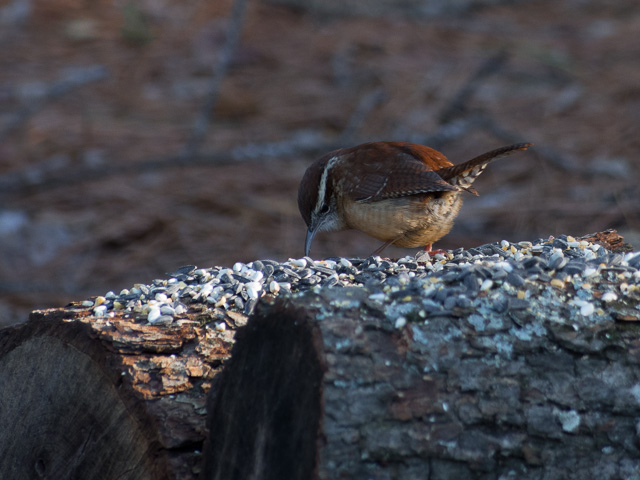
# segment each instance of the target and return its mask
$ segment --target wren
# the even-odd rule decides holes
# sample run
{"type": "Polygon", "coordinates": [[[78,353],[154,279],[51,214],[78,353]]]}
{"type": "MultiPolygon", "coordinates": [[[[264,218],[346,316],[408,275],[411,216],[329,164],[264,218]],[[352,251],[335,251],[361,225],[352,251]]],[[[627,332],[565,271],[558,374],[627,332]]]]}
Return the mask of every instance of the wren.
{"type": "Polygon", "coordinates": [[[369,143],[333,151],[314,162],[306,171],[299,186],[298,201],[299,210],[308,227],[304,250],[307,257],[315,235],[321,231],[359,230],[383,242],[376,254],[391,244],[400,247],[422,247],[430,253],[432,245],[450,231],[463,202],[461,193],[465,191],[478,195],[472,184],[490,162],[530,147],[533,143],[523,143],[502,147],[483,154],[461,164],[454,165],[441,153],[426,146],[404,142],[370,142],[369,143]]]}

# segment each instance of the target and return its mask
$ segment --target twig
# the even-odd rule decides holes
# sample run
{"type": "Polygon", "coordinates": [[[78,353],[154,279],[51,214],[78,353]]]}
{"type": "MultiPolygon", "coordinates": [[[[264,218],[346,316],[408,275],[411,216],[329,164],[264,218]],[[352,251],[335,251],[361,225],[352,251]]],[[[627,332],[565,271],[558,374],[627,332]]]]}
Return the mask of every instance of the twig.
{"type": "Polygon", "coordinates": [[[481,85],[482,81],[502,68],[508,58],[507,53],[503,50],[492,56],[482,63],[442,109],[438,117],[439,125],[437,130],[430,134],[404,132],[399,135],[408,141],[415,143],[427,145],[433,148],[440,149],[446,144],[463,136],[471,130],[481,128],[487,117],[481,113],[470,113],[468,107],[469,100],[481,85]]]}
{"type": "Polygon", "coordinates": [[[414,133],[406,135],[406,140],[413,143],[427,145],[438,150],[448,143],[452,141],[460,138],[470,131],[479,128],[483,120],[480,116],[475,115],[462,118],[440,125],[438,129],[430,134],[414,133]]]}
{"type": "Polygon", "coordinates": [[[209,126],[213,118],[213,112],[217,104],[222,83],[226,76],[241,33],[244,21],[248,0],[235,0],[233,6],[225,44],[214,68],[208,94],[201,110],[195,121],[191,135],[180,156],[183,158],[191,158],[197,155],[200,149],[209,126]]]}
{"type": "Polygon", "coordinates": [[[360,129],[369,113],[385,99],[386,95],[383,89],[380,87],[362,96],[358,105],[343,130],[338,139],[338,143],[345,144],[353,140],[355,136],[356,131],[360,129]]]}
{"type": "Polygon", "coordinates": [[[506,51],[502,50],[485,61],[480,66],[445,107],[440,114],[439,119],[441,124],[448,123],[465,112],[469,101],[487,77],[499,71],[506,63],[508,56],[506,51]]]}
{"type": "MultiPolygon", "coordinates": [[[[499,125],[493,118],[481,112],[473,115],[468,115],[468,103],[470,99],[486,78],[502,69],[509,57],[505,49],[487,59],[473,74],[442,111],[439,118],[443,128],[439,129],[440,135],[436,138],[431,139],[429,144],[438,148],[438,143],[449,141],[456,138],[456,134],[461,134],[472,128],[479,128],[488,132],[507,143],[521,143],[531,140],[524,138],[520,135],[499,125]],[[458,117],[462,117],[462,114],[467,114],[457,122],[452,120],[458,117]],[[443,131],[449,134],[442,135],[443,131]]],[[[576,172],[576,162],[572,159],[545,145],[536,145],[535,152],[559,170],[569,172],[576,172]]],[[[588,175],[587,171],[582,168],[581,175],[588,175]]]]}
{"type": "Polygon", "coordinates": [[[105,170],[104,165],[86,164],[69,169],[65,164],[53,164],[47,163],[39,167],[29,166],[21,170],[0,175],[0,196],[18,194],[36,189],[40,191],[46,188],[55,188],[81,182],[104,179],[109,176],[128,174],[140,174],[144,172],[171,168],[203,166],[219,166],[235,164],[243,161],[252,162],[258,161],[263,162],[270,158],[284,158],[298,156],[313,155],[338,148],[337,142],[328,139],[319,133],[311,131],[300,131],[285,141],[248,144],[228,150],[221,150],[186,158],[178,155],[170,157],[151,158],[140,162],[124,162],[116,167],[105,170]]]}
{"type": "MultiPolygon", "coordinates": [[[[234,161],[260,160],[266,158],[282,158],[314,154],[340,142],[331,142],[323,135],[317,131],[309,130],[303,130],[294,133],[290,138],[282,141],[259,143],[251,143],[233,148],[226,156],[231,158],[234,161]]],[[[220,159],[226,154],[221,152],[220,159]]]]}
{"type": "MultiPolygon", "coordinates": [[[[213,167],[237,164],[241,162],[264,162],[270,159],[301,158],[323,154],[345,146],[342,136],[331,139],[316,131],[303,130],[295,133],[288,139],[277,142],[252,143],[226,150],[215,151],[187,158],[179,156],[154,158],[139,162],[126,162],[105,170],[103,165],[88,164],[70,169],[64,163],[52,165],[48,163],[38,168],[31,165],[25,169],[0,175],[0,196],[17,195],[36,189],[40,192],[46,188],[67,187],[75,183],[98,180],[102,180],[109,176],[136,174],[164,169],[202,166],[213,167]]],[[[508,143],[521,143],[528,140],[500,127],[484,115],[474,115],[445,124],[430,134],[416,134],[408,136],[405,140],[430,146],[437,149],[475,129],[484,129],[508,143]]],[[[535,151],[542,157],[548,160],[556,167],[582,177],[589,178],[594,174],[587,168],[574,171],[573,164],[565,156],[543,145],[537,145],[535,151]]],[[[350,144],[362,143],[370,139],[360,137],[350,137],[350,144]]]]}
{"type": "MultiPolygon", "coordinates": [[[[563,154],[547,145],[542,144],[538,144],[533,151],[534,152],[554,167],[561,171],[577,174],[583,177],[588,178],[593,175],[591,169],[583,167],[577,169],[577,162],[569,155],[563,154]]],[[[522,143],[530,140],[503,127],[496,123],[494,119],[486,115],[482,115],[480,124],[481,128],[507,143],[522,143]]]]}
{"type": "Polygon", "coordinates": [[[44,94],[24,107],[12,116],[0,131],[0,142],[4,140],[8,134],[12,132],[21,126],[32,116],[49,103],[84,85],[104,79],[108,77],[108,71],[105,66],[97,65],[96,66],[84,67],[74,69],[67,74],[66,77],[50,85],[44,94]]]}
{"type": "MultiPolygon", "coordinates": [[[[125,162],[106,170],[102,164],[86,164],[69,169],[65,163],[47,163],[40,165],[31,165],[19,171],[15,171],[0,175],[0,197],[19,194],[36,189],[40,191],[46,188],[54,188],[86,181],[101,180],[109,176],[132,174],[140,174],[147,171],[157,171],[170,168],[205,166],[213,167],[236,164],[243,162],[264,162],[270,159],[279,159],[319,155],[345,146],[343,133],[339,138],[329,138],[317,131],[303,130],[295,133],[288,139],[276,142],[252,143],[225,150],[214,151],[189,157],[178,156],[153,158],[138,162],[125,162]]],[[[440,145],[452,138],[457,138],[470,128],[474,128],[481,120],[474,117],[460,120],[444,125],[431,135],[414,136],[410,141],[432,145],[440,145]]],[[[362,99],[359,116],[366,110],[362,105],[371,105],[370,101],[376,96],[372,95],[362,99]]],[[[354,144],[363,142],[369,139],[349,136],[349,141],[354,144]]],[[[357,123],[353,115],[351,124],[357,123]]]]}

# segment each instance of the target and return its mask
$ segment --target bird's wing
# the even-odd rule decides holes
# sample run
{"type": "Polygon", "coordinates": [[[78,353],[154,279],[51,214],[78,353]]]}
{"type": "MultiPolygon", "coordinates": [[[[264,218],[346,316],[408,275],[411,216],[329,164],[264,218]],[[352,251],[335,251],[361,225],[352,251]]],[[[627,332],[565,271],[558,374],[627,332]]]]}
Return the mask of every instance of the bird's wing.
{"type": "Polygon", "coordinates": [[[424,193],[451,191],[458,191],[459,187],[454,186],[442,179],[435,169],[452,165],[443,155],[436,151],[422,146],[399,142],[378,142],[358,147],[357,151],[345,150],[345,154],[352,154],[350,162],[356,162],[352,170],[355,174],[347,176],[342,180],[344,191],[349,193],[350,198],[355,201],[364,202],[374,202],[380,200],[424,193]]]}

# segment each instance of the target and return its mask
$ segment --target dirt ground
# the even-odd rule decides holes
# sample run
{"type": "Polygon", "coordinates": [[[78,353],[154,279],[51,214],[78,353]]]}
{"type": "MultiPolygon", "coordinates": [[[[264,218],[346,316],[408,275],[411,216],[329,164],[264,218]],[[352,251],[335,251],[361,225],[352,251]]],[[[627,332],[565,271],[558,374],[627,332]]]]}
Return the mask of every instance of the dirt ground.
{"type": "MultiPolygon", "coordinates": [[[[581,235],[613,227],[640,249],[640,42],[633,41],[640,29],[640,3],[579,0],[545,0],[506,2],[433,17],[334,15],[258,1],[249,3],[240,40],[222,84],[198,157],[178,159],[212,90],[213,70],[220,61],[229,29],[233,1],[86,1],[0,0],[0,325],[21,321],[34,308],[50,307],[157,279],[187,263],[205,267],[263,258],[283,259],[302,256],[305,226],[297,210],[297,185],[308,163],[330,149],[370,140],[427,141],[457,163],[502,145],[522,141],[535,142],[533,150],[492,164],[476,183],[480,198],[469,195],[453,231],[436,246],[440,248],[468,247],[502,239],[517,241],[562,234],[581,235]]],[[[368,256],[380,243],[356,231],[317,235],[312,251],[313,257],[368,256]]],[[[416,253],[412,250],[389,248],[384,254],[395,257],[416,253]]]]}

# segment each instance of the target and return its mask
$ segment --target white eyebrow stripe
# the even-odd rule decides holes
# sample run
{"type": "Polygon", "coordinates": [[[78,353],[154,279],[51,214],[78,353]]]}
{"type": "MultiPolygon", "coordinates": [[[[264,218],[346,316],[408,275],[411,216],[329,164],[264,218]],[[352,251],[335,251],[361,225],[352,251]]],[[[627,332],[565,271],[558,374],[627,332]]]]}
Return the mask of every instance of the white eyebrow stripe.
{"type": "Polygon", "coordinates": [[[329,171],[340,158],[337,156],[333,156],[327,163],[322,174],[319,185],[318,192],[318,196],[316,204],[314,210],[317,213],[321,209],[325,199],[329,171]]]}

